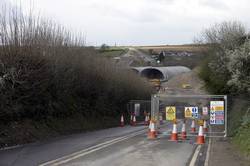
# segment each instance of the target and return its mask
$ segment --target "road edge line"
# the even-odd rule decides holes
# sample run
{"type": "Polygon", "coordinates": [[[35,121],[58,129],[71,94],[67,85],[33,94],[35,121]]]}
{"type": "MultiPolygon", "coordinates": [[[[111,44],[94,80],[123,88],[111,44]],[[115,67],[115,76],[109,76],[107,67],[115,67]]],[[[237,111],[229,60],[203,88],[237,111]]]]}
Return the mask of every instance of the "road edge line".
{"type": "Polygon", "coordinates": [[[195,163],[198,157],[199,151],[200,153],[201,145],[198,145],[196,148],[192,158],[189,164],[189,166],[195,166],[195,163]]]}
{"type": "Polygon", "coordinates": [[[18,145],[8,146],[1,148],[0,149],[0,153],[2,151],[15,149],[23,147],[25,144],[20,144],[18,145]]]}
{"type": "Polygon", "coordinates": [[[210,153],[211,145],[211,137],[209,140],[208,148],[206,153],[206,157],[205,161],[204,166],[208,166],[209,164],[210,153]]]}
{"type": "Polygon", "coordinates": [[[65,164],[73,160],[77,159],[86,155],[102,149],[108,147],[112,145],[123,141],[134,137],[135,136],[137,135],[133,135],[133,136],[126,137],[119,140],[117,140],[108,144],[106,144],[97,148],[93,149],[89,151],[87,151],[83,153],[79,154],[65,160],[63,160],[53,164],[53,166],[62,165],[60,164],[65,164]]]}
{"type": "Polygon", "coordinates": [[[81,150],[80,151],[69,154],[56,159],[52,160],[39,164],[39,166],[56,165],[58,165],[58,163],[63,164],[65,160],[66,161],[72,161],[70,160],[68,159],[72,159],[72,160],[76,157],[74,156],[83,156],[80,154],[88,154],[100,149],[107,147],[114,144],[125,140],[128,139],[135,137],[135,136],[143,134],[145,129],[139,131],[131,133],[130,135],[126,136],[119,137],[105,142],[103,143],[98,144],[88,148],[81,150]]]}

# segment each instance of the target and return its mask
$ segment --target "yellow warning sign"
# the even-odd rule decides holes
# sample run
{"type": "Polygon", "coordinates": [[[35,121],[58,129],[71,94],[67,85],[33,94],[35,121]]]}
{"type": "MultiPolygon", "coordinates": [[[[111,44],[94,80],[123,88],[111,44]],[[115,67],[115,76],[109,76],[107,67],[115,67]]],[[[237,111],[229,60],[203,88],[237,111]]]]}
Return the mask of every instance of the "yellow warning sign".
{"type": "Polygon", "coordinates": [[[192,118],[192,107],[185,107],[185,118],[192,118]]]}
{"type": "Polygon", "coordinates": [[[223,111],[224,110],[224,106],[217,106],[213,109],[216,111],[223,111]]]}
{"type": "Polygon", "coordinates": [[[211,109],[213,111],[224,111],[224,106],[212,106],[211,109]]]}
{"type": "Polygon", "coordinates": [[[201,126],[203,126],[204,121],[202,120],[198,120],[198,124],[201,126]]]}
{"type": "Polygon", "coordinates": [[[172,120],[176,119],[176,107],[172,106],[170,107],[166,107],[166,120],[172,120]]]}

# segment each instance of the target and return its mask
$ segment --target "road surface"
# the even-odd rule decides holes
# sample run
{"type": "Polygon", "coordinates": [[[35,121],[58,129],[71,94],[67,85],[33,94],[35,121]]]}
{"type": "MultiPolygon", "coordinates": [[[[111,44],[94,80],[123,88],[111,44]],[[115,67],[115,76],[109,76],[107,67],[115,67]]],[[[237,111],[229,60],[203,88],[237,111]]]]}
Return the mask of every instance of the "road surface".
{"type": "MultiPolygon", "coordinates": [[[[181,142],[173,142],[169,141],[169,135],[171,132],[172,124],[166,122],[159,130],[161,133],[157,140],[147,140],[147,132],[148,128],[145,126],[140,126],[132,127],[130,126],[113,128],[104,130],[68,136],[61,138],[56,138],[50,141],[24,145],[24,146],[11,149],[0,150],[0,166],[17,166],[50,165],[99,166],[107,165],[111,166],[115,166],[119,165],[124,166],[130,165],[143,166],[169,166],[180,166],[187,165],[191,157],[196,146],[194,143],[195,136],[189,140],[181,142]]],[[[180,132],[181,123],[178,123],[178,129],[180,132]]]]}
{"type": "MultiPolygon", "coordinates": [[[[48,165],[97,166],[132,166],[130,165],[139,166],[183,166],[191,164],[192,165],[204,165],[206,154],[206,143],[200,150],[200,146],[195,145],[195,136],[188,137],[189,140],[177,142],[173,142],[169,141],[170,134],[172,129],[172,125],[170,122],[166,122],[160,129],[160,136],[155,140],[147,140],[147,132],[148,128],[145,126],[138,126],[134,127],[130,126],[113,128],[97,131],[51,139],[47,141],[24,145],[24,146],[8,149],[0,150],[0,166],[21,166],[48,165]]],[[[176,90],[175,93],[179,94],[183,94],[183,92],[178,91],[179,87],[172,87],[172,85],[177,85],[187,81],[183,78],[178,80],[169,81],[166,86],[176,90]]],[[[181,132],[181,123],[178,123],[178,131],[181,132]]],[[[192,87],[197,87],[192,82],[189,82],[192,87]]],[[[198,92],[190,90],[185,90],[190,93],[198,92]]],[[[187,125],[187,131],[190,127],[190,121],[187,125]]],[[[195,78],[193,82],[197,83],[195,78]]]]}

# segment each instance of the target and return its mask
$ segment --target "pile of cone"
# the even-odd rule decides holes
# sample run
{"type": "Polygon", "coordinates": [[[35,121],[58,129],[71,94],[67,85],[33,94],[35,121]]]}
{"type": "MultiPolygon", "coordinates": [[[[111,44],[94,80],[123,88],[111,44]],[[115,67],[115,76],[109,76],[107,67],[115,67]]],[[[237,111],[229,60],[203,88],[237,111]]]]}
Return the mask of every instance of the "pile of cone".
{"type": "MultiPolygon", "coordinates": [[[[196,143],[199,144],[204,144],[205,142],[204,129],[205,131],[204,124],[205,122],[205,126],[206,124],[205,120],[204,123],[199,126],[199,131],[196,139],[196,143]]],[[[177,122],[175,119],[173,122],[173,128],[170,140],[173,141],[178,141],[177,123],[177,122]]],[[[186,121],[184,120],[182,124],[181,138],[182,140],[186,140],[187,139],[186,126],[186,121]]],[[[192,126],[191,124],[192,130],[192,132],[195,132],[195,124],[193,119],[192,121],[192,126]]]]}
{"type": "Polygon", "coordinates": [[[156,139],[157,137],[156,132],[156,128],[155,121],[152,120],[152,122],[151,120],[149,126],[148,139],[156,139]]]}

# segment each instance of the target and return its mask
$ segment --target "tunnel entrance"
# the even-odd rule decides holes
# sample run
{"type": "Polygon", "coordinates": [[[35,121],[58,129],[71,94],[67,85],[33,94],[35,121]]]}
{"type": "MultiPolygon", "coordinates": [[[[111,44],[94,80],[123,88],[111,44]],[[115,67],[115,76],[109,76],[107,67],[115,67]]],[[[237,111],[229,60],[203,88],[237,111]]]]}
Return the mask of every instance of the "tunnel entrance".
{"type": "Polygon", "coordinates": [[[141,71],[141,76],[145,77],[149,79],[164,79],[164,75],[163,74],[160,70],[152,68],[147,68],[149,69],[145,69],[141,71]]]}

